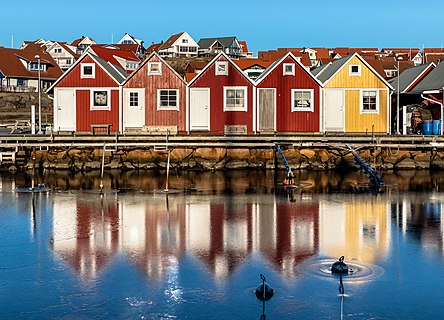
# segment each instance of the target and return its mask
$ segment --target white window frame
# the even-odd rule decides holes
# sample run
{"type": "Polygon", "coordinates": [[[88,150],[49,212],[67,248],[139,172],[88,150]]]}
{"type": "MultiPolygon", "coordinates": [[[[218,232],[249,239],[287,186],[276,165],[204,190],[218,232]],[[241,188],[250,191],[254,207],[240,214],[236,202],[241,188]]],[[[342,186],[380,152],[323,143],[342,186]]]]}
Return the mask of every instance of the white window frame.
{"type": "Polygon", "coordinates": [[[246,86],[226,86],[225,88],[224,86],[223,108],[224,112],[247,112],[248,110],[248,87],[246,86]],[[237,107],[233,108],[227,107],[227,102],[226,104],[227,96],[227,91],[229,90],[243,90],[244,92],[244,106],[242,107],[237,107]]]}
{"type": "Polygon", "coordinates": [[[217,61],[216,64],[216,69],[215,74],[216,76],[221,75],[228,75],[228,62],[226,61],[217,61]],[[224,66],[224,70],[219,70],[220,65],[221,66],[224,66]]]}
{"type": "Polygon", "coordinates": [[[80,64],[81,70],[81,79],[95,79],[95,64],[93,63],[82,63],[80,64]],[[86,67],[92,67],[92,74],[90,75],[84,74],[84,68],[86,67]]]}
{"type": "Polygon", "coordinates": [[[380,105],[380,101],[379,97],[380,95],[380,91],[377,89],[363,89],[361,90],[360,91],[360,113],[363,114],[379,114],[380,105]],[[374,110],[364,110],[364,106],[363,102],[364,92],[375,92],[376,94],[376,109],[374,110]]]}
{"type": "Polygon", "coordinates": [[[349,75],[352,76],[361,76],[361,69],[362,69],[361,65],[354,64],[349,66],[349,75]],[[358,72],[352,72],[353,67],[358,67],[358,72]]]}
{"type": "Polygon", "coordinates": [[[314,112],[314,89],[291,89],[291,112],[314,112]],[[297,92],[309,92],[310,94],[310,107],[297,107],[295,104],[294,94],[297,92]]]}
{"type": "Polygon", "coordinates": [[[283,73],[284,77],[286,75],[293,75],[294,77],[295,73],[295,64],[293,63],[283,63],[283,73]],[[290,66],[291,68],[291,70],[289,71],[285,70],[287,69],[285,68],[290,66]]]}
{"type": "Polygon", "coordinates": [[[161,62],[148,62],[148,75],[162,75],[162,66],[161,62]],[[152,67],[155,65],[159,66],[158,67],[158,71],[152,69],[152,67]]]}
{"type": "Polygon", "coordinates": [[[162,89],[157,89],[157,110],[160,111],[168,111],[166,110],[173,111],[179,111],[180,97],[180,93],[179,89],[175,89],[166,88],[162,89]],[[160,97],[160,92],[163,91],[175,91],[176,93],[176,106],[161,106],[160,103],[161,102],[160,97]]]}
{"type": "Polygon", "coordinates": [[[90,90],[90,110],[93,111],[110,111],[111,109],[111,90],[108,88],[95,88],[90,90]],[[102,106],[95,105],[94,102],[94,93],[99,91],[103,91],[107,92],[107,104],[102,106]]]}

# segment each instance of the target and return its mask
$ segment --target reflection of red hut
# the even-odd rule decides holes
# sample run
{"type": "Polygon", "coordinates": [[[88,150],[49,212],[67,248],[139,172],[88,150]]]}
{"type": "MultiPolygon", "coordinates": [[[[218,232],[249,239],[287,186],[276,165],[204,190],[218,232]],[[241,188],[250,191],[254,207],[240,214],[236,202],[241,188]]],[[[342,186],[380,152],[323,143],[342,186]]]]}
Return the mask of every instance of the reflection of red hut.
{"type": "Polygon", "coordinates": [[[83,279],[88,280],[94,279],[105,267],[113,258],[119,250],[119,238],[118,229],[112,227],[119,224],[118,203],[112,202],[89,201],[83,198],[78,198],[72,203],[67,202],[66,198],[60,199],[56,198],[54,206],[53,237],[53,249],[56,253],[58,257],[73,268],[83,279]],[[56,208],[60,205],[60,209],[56,208]]]}
{"type": "Polygon", "coordinates": [[[122,209],[124,214],[122,217],[122,231],[121,238],[122,248],[134,264],[150,279],[160,280],[172,266],[178,263],[185,250],[185,204],[178,204],[171,202],[164,202],[154,203],[150,202],[148,206],[145,202],[138,204],[122,202],[122,209]]]}
{"type": "Polygon", "coordinates": [[[199,258],[210,271],[215,274],[216,278],[224,278],[236,270],[246,258],[251,250],[252,222],[252,204],[207,203],[205,204],[189,204],[187,212],[187,251],[189,251],[199,258]]]}
{"type": "Polygon", "coordinates": [[[260,243],[258,248],[264,256],[274,264],[277,268],[290,277],[294,277],[294,267],[308,258],[316,255],[318,251],[319,241],[319,205],[316,203],[302,203],[298,204],[292,203],[278,203],[274,206],[267,204],[264,208],[260,208],[261,218],[269,220],[260,222],[260,233],[272,235],[264,238],[260,243]]]}

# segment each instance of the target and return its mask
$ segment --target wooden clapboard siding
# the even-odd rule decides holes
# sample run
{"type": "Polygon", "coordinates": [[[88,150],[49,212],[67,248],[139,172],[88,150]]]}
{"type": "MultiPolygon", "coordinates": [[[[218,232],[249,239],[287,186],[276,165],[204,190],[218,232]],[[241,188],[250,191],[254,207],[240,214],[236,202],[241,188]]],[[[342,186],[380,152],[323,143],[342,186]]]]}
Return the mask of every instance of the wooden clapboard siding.
{"type": "Polygon", "coordinates": [[[345,112],[346,112],[345,116],[346,122],[345,124],[346,132],[362,132],[371,133],[372,131],[376,133],[385,133],[387,130],[387,114],[388,110],[387,105],[387,90],[378,90],[379,100],[379,113],[360,113],[361,99],[361,90],[346,90],[345,95],[346,105],[345,112]]]}
{"type": "MultiPolygon", "coordinates": [[[[326,83],[325,88],[333,88],[344,89],[345,98],[345,132],[356,133],[371,133],[373,131],[377,133],[384,133],[388,132],[389,103],[388,100],[389,88],[385,82],[379,78],[377,74],[371,69],[356,55],[349,61],[326,83]],[[379,95],[379,109],[378,113],[361,113],[361,98],[360,94],[361,90],[373,90],[377,90],[379,95]],[[361,76],[350,76],[350,65],[360,65],[361,71],[361,76]]],[[[327,104],[324,108],[330,108],[327,104]]]]}
{"type": "Polygon", "coordinates": [[[115,80],[111,77],[89,56],[85,56],[83,60],[74,67],[57,85],[58,88],[67,87],[73,87],[77,88],[82,87],[82,88],[93,87],[97,87],[101,88],[106,87],[117,87],[118,85],[115,80]],[[95,77],[82,79],[81,76],[81,71],[82,63],[91,63],[95,64],[95,77]]]}
{"type": "Polygon", "coordinates": [[[186,84],[180,77],[167,66],[165,62],[156,55],[151,55],[129,80],[124,84],[124,88],[145,88],[145,125],[150,126],[178,126],[178,131],[182,132],[186,130],[186,84]],[[157,105],[158,104],[157,97],[159,89],[175,89],[179,90],[179,110],[158,110],[157,105]],[[162,66],[162,75],[148,75],[148,66],[149,62],[161,62],[162,66]]]}
{"type": "Polygon", "coordinates": [[[321,109],[320,104],[320,94],[321,86],[310,73],[305,70],[303,66],[298,63],[292,55],[288,55],[256,86],[259,88],[276,88],[276,132],[317,132],[321,131],[320,124],[321,109]],[[291,108],[292,102],[292,89],[308,89],[313,90],[313,111],[298,111],[292,112],[291,108]],[[295,65],[295,75],[283,75],[283,63],[291,63],[295,65]]]}
{"type": "Polygon", "coordinates": [[[259,122],[258,131],[275,131],[274,125],[275,111],[275,98],[276,90],[268,88],[258,89],[258,104],[259,122]]]}
{"type": "Polygon", "coordinates": [[[386,88],[386,84],[370,69],[357,57],[355,56],[326,84],[325,88],[386,88]],[[361,76],[349,76],[349,69],[350,65],[361,65],[361,76]]]}
{"type": "Polygon", "coordinates": [[[236,68],[234,64],[221,54],[216,60],[199,74],[194,82],[191,83],[190,88],[210,88],[210,127],[211,133],[220,134],[224,133],[224,129],[225,125],[246,126],[248,134],[253,132],[253,85],[240,70],[236,68]],[[224,111],[224,87],[236,87],[238,86],[247,88],[247,111],[224,111]],[[228,61],[228,75],[215,75],[216,61],[228,61]]]}
{"type": "Polygon", "coordinates": [[[90,103],[91,94],[91,90],[85,88],[84,90],[76,90],[76,124],[77,126],[76,131],[81,132],[91,132],[91,124],[112,124],[111,131],[115,132],[119,131],[119,89],[111,89],[111,110],[107,111],[103,110],[90,110],[91,102],[90,103]]]}

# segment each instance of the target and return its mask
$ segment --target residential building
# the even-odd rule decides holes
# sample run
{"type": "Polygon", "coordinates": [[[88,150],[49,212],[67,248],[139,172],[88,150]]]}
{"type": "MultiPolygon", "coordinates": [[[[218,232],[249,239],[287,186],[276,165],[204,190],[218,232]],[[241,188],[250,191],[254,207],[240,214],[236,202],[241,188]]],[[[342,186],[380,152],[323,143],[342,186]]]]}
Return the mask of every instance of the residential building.
{"type": "Polygon", "coordinates": [[[174,34],[170,37],[164,42],[160,45],[157,51],[161,57],[197,57],[198,53],[198,45],[190,35],[186,32],[182,32],[177,34],[174,34]]]}

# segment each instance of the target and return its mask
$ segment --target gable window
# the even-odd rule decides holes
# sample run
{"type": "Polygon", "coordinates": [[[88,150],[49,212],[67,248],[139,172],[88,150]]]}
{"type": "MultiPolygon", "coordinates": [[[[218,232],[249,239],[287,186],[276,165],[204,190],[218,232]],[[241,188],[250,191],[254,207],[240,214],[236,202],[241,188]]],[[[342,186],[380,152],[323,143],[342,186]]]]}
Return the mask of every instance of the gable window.
{"type": "Polygon", "coordinates": [[[129,103],[130,107],[138,107],[139,105],[139,96],[138,92],[130,92],[129,95],[129,103]]]}
{"type": "Polygon", "coordinates": [[[350,65],[350,67],[349,72],[350,76],[360,76],[361,74],[361,66],[359,65],[350,65]]]}
{"type": "Polygon", "coordinates": [[[129,70],[133,70],[137,69],[138,65],[138,63],[134,62],[126,62],[126,69],[129,70]]]}
{"type": "Polygon", "coordinates": [[[284,63],[283,66],[283,75],[295,75],[295,64],[293,63],[284,63]]]}
{"type": "Polygon", "coordinates": [[[55,48],[54,51],[56,53],[61,53],[62,51],[62,49],[60,48],[55,48]]]}
{"type": "Polygon", "coordinates": [[[216,76],[219,75],[228,75],[228,62],[216,62],[216,76]]]}
{"type": "Polygon", "coordinates": [[[182,43],[188,43],[188,39],[182,39],[182,43]]]}
{"type": "Polygon", "coordinates": [[[90,110],[110,110],[110,90],[108,89],[94,89],[96,90],[91,90],[91,95],[90,100],[91,98],[91,103],[90,110]]]}
{"type": "Polygon", "coordinates": [[[314,111],[314,105],[313,101],[314,91],[313,89],[292,89],[292,95],[291,110],[292,112],[303,111],[314,111]]]}
{"type": "Polygon", "coordinates": [[[158,98],[157,96],[158,105],[157,109],[160,110],[179,110],[179,90],[177,89],[158,89],[158,98]]]}
{"type": "Polygon", "coordinates": [[[376,90],[364,90],[362,91],[361,92],[361,113],[377,113],[379,110],[378,91],[376,90]]]}
{"type": "Polygon", "coordinates": [[[247,111],[247,87],[224,87],[224,111],[247,111]]]}
{"type": "Polygon", "coordinates": [[[81,78],[95,78],[95,64],[91,63],[82,63],[81,66],[81,78]]]}
{"type": "Polygon", "coordinates": [[[160,75],[162,74],[161,67],[161,63],[159,62],[149,62],[148,65],[148,74],[151,75],[160,75]]]}

